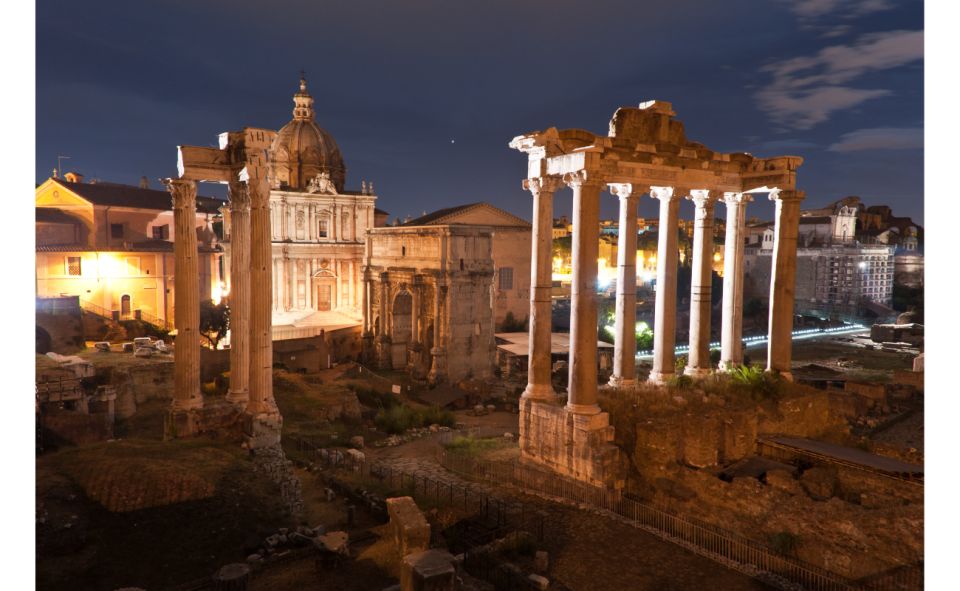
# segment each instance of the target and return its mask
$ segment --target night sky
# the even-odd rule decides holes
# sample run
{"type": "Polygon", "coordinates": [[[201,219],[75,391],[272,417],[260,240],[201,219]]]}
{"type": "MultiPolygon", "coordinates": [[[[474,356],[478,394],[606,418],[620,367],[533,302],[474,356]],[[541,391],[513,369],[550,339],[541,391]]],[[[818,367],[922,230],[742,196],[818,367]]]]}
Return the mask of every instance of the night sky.
{"type": "MultiPolygon", "coordinates": [[[[347,189],[359,189],[361,179],[374,180],[380,207],[399,217],[483,199],[529,219],[530,197],[520,187],[526,156],[506,147],[513,136],[550,127],[577,127],[604,134],[614,109],[652,99],[671,101],[690,138],[718,151],[747,151],[759,156],[790,154],[806,158],[797,178],[811,208],[852,194],[923,223],[923,5],[921,0],[676,0],[672,2],[536,0],[274,1],[229,0],[97,1],[37,0],[37,183],[49,177],[59,155],[70,155],[63,168],[108,181],[136,184],[143,174],[159,189],[158,177],[175,176],[176,144],[215,145],[218,133],[251,125],[277,129],[290,120],[300,70],[304,68],[320,125],[334,135],[347,162],[347,189]]],[[[602,216],[615,217],[617,198],[605,193],[602,216]]],[[[772,203],[749,207],[748,214],[771,218],[772,203]]],[[[557,198],[557,213],[569,212],[569,190],[557,198]]],[[[655,201],[642,199],[641,214],[654,215],[655,201]]],[[[223,194],[206,184],[202,194],[223,194]]],[[[685,204],[681,216],[692,216],[692,205],[685,204]]]]}

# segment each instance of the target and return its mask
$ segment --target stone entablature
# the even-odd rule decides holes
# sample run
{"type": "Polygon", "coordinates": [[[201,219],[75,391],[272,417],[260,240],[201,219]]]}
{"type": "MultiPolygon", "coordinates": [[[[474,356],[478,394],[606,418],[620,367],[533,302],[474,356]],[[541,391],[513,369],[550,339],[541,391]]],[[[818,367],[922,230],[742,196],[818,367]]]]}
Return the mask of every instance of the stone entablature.
{"type": "Polygon", "coordinates": [[[369,231],[363,271],[364,291],[364,354],[367,359],[382,368],[408,369],[415,378],[436,382],[489,377],[494,367],[495,347],[491,299],[493,269],[491,233],[473,227],[456,225],[378,228],[369,231]]]}

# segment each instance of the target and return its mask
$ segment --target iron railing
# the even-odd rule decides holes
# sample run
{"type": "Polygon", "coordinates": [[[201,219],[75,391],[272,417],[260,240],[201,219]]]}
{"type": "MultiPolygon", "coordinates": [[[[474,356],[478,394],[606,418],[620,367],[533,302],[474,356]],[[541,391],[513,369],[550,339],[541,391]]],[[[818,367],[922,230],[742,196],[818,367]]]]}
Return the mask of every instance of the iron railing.
{"type": "Polygon", "coordinates": [[[811,591],[913,591],[923,589],[923,567],[898,572],[898,576],[857,582],[779,552],[759,542],[693,518],[677,516],[643,503],[617,490],[597,487],[514,462],[489,462],[439,449],[437,460],[446,468],[469,477],[515,486],[525,492],[548,497],[559,501],[589,506],[650,532],[665,540],[682,546],[698,554],[784,589],[800,588],[811,591]]]}

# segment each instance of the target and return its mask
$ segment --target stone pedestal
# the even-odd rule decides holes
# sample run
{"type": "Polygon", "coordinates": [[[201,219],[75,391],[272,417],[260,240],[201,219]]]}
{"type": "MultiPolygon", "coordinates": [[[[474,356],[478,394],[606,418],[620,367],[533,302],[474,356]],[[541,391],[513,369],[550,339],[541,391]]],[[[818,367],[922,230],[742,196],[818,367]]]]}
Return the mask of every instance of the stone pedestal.
{"type": "Polygon", "coordinates": [[[655,384],[662,385],[675,375],[676,308],[678,251],[678,223],[679,195],[675,195],[673,187],[651,187],[650,196],[660,201],[657,269],[654,336],[654,353],[653,366],[647,381],[655,384]]]}
{"type": "Polygon", "coordinates": [[[531,192],[533,197],[533,221],[531,247],[531,281],[529,327],[528,372],[528,384],[522,396],[544,400],[554,399],[555,395],[552,385],[551,375],[552,287],[552,259],[553,195],[560,184],[558,180],[552,177],[526,179],[523,187],[531,192]]]}
{"type": "Polygon", "coordinates": [[[568,408],[574,413],[593,414],[600,412],[597,403],[597,332],[598,328],[596,283],[598,262],[600,180],[592,172],[581,171],[564,176],[564,181],[573,189],[573,223],[571,303],[568,408]]]}
{"type": "Polygon", "coordinates": [[[171,180],[166,184],[173,197],[175,233],[174,247],[175,263],[175,300],[176,304],[175,325],[177,332],[174,353],[175,386],[171,410],[179,416],[173,421],[176,437],[193,432],[184,430],[195,424],[183,414],[203,407],[203,401],[200,386],[199,286],[198,246],[196,232],[196,182],[183,180],[171,180]]]}
{"type": "Polygon", "coordinates": [[[456,577],[455,559],[450,553],[444,550],[427,550],[422,552],[408,555],[403,558],[401,566],[401,580],[400,587],[401,591],[455,591],[456,577]]]}
{"type": "Polygon", "coordinates": [[[250,331],[250,200],[245,184],[237,182],[230,185],[230,211],[231,221],[230,244],[230,272],[231,278],[229,298],[230,312],[230,385],[226,399],[244,409],[249,399],[250,355],[249,343],[250,331]]]}
{"type": "Polygon", "coordinates": [[[753,199],[749,194],[727,192],[723,197],[727,212],[724,252],[723,297],[720,371],[730,370],[742,364],[743,359],[742,342],[743,281],[744,233],[746,204],[753,199]]]}
{"type": "Polygon", "coordinates": [[[386,506],[389,519],[389,525],[394,537],[395,544],[401,557],[427,550],[430,542],[431,528],[424,515],[411,497],[396,497],[386,499],[386,506]]]}
{"type": "Polygon", "coordinates": [[[692,273],[690,302],[691,302],[688,364],[684,371],[685,375],[701,379],[712,371],[709,354],[709,347],[711,331],[712,264],[714,215],[714,199],[707,190],[693,190],[688,198],[696,205],[693,244],[692,273]]]}
{"type": "Polygon", "coordinates": [[[613,444],[614,429],[609,423],[609,414],[602,412],[583,414],[557,404],[527,398],[520,401],[520,440],[521,460],[548,468],[562,475],[597,486],[619,488],[623,487],[620,450],[613,444]]]}
{"type": "Polygon", "coordinates": [[[634,194],[632,184],[612,184],[609,191],[620,198],[618,249],[618,267],[615,321],[615,344],[613,364],[613,372],[609,380],[609,386],[621,388],[633,386],[636,382],[636,261],[637,239],[637,207],[639,195],[634,194]]]}
{"type": "Polygon", "coordinates": [[[797,252],[797,241],[800,212],[800,203],[804,197],[803,191],[775,191],[770,193],[770,199],[775,201],[776,206],[774,247],[772,257],[772,271],[770,291],[768,358],[767,371],[776,373],[788,380],[792,379],[791,367],[792,351],[792,333],[794,314],[795,284],[797,252]]]}
{"type": "Polygon", "coordinates": [[[249,450],[276,446],[280,444],[282,425],[282,419],[279,412],[273,413],[247,413],[243,415],[242,419],[244,440],[249,450]]]}

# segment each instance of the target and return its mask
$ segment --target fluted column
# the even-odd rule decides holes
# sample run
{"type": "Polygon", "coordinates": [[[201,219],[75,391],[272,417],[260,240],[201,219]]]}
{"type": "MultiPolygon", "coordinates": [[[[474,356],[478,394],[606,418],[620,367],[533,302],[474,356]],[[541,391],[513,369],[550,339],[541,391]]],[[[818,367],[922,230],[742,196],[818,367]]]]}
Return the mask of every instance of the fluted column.
{"type": "Polygon", "coordinates": [[[742,341],[743,284],[744,266],[745,217],[746,204],[753,199],[749,194],[728,192],[721,198],[726,205],[727,215],[724,251],[723,299],[720,370],[730,370],[742,364],[743,360],[742,341]]]}
{"type": "Polygon", "coordinates": [[[767,371],[779,374],[787,379],[791,379],[792,330],[793,326],[798,227],[800,214],[800,203],[804,197],[803,191],[772,191],[768,197],[776,203],[775,224],[770,293],[768,355],[767,371]]]}
{"type": "Polygon", "coordinates": [[[231,279],[229,300],[230,308],[230,387],[226,397],[228,401],[245,407],[249,399],[250,352],[249,346],[250,328],[250,198],[245,183],[236,182],[230,184],[231,248],[230,269],[231,279]]]}
{"type": "Polygon", "coordinates": [[[201,408],[203,404],[200,382],[199,282],[198,247],[196,231],[196,182],[187,180],[169,180],[166,185],[172,196],[173,203],[175,231],[174,250],[175,327],[177,331],[174,353],[175,388],[172,404],[172,411],[184,411],[201,408]]]}
{"type": "Polygon", "coordinates": [[[615,343],[613,365],[613,372],[609,380],[609,385],[615,387],[630,387],[636,383],[635,369],[636,365],[636,262],[637,240],[637,209],[639,194],[634,193],[632,184],[610,184],[609,188],[611,193],[619,197],[620,203],[618,233],[618,267],[615,318],[615,343]]]}
{"type": "Polygon", "coordinates": [[[419,320],[420,296],[420,285],[419,278],[415,276],[411,286],[411,303],[412,307],[411,314],[411,345],[417,345],[420,343],[419,320]]]}
{"type": "Polygon", "coordinates": [[[250,271],[251,290],[250,305],[250,375],[248,412],[253,415],[278,414],[273,392],[272,367],[273,363],[272,346],[272,317],[271,313],[272,277],[270,270],[272,264],[269,185],[266,176],[266,169],[258,167],[246,169],[248,175],[247,182],[251,203],[251,248],[250,271]]]}
{"type": "Polygon", "coordinates": [[[648,381],[657,384],[663,384],[675,374],[676,299],[678,262],[678,224],[679,194],[675,195],[674,187],[651,187],[650,196],[660,201],[660,214],[659,218],[654,339],[654,354],[653,365],[648,381]]]}
{"type": "Polygon", "coordinates": [[[597,280],[599,240],[599,196],[602,185],[600,179],[587,170],[565,175],[564,180],[573,192],[572,278],[569,369],[569,393],[567,407],[571,412],[578,414],[595,414],[601,412],[597,403],[597,280]]]}
{"type": "Polygon", "coordinates": [[[443,380],[446,375],[446,349],[444,345],[444,338],[446,334],[447,328],[443,319],[447,309],[446,299],[448,292],[448,286],[441,284],[442,278],[438,275],[435,289],[434,312],[434,342],[431,351],[432,361],[428,376],[430,383],[437,383],[443,380]]]}
{"type": "Polygon", "coordinates": [[[691,283],[691,298],[689,347],[688,362],[684,374],[695,377],[703,377],[709,374],[712,368],[709,355],[709,346],[711,333],[712,285],[712,262],[714,227],[714,208],[717,197],[707,190],[693,190],[687,198],[694,202],[695,208],[691,283]]]}
{"type": "Polygon", "coordinates": [[[524,188],[532,193],[533,220],[531,246],[531,277],[528,354],[528,383],[522,397],[537,399],[551,399],[556,396],[552,386],[551,356],[552,306],[551,301],[552,279],[552,232],[553,198],[555,192],[560,186],[560,180],[554,177],[530,178],[523,182],[524,188]]]}

